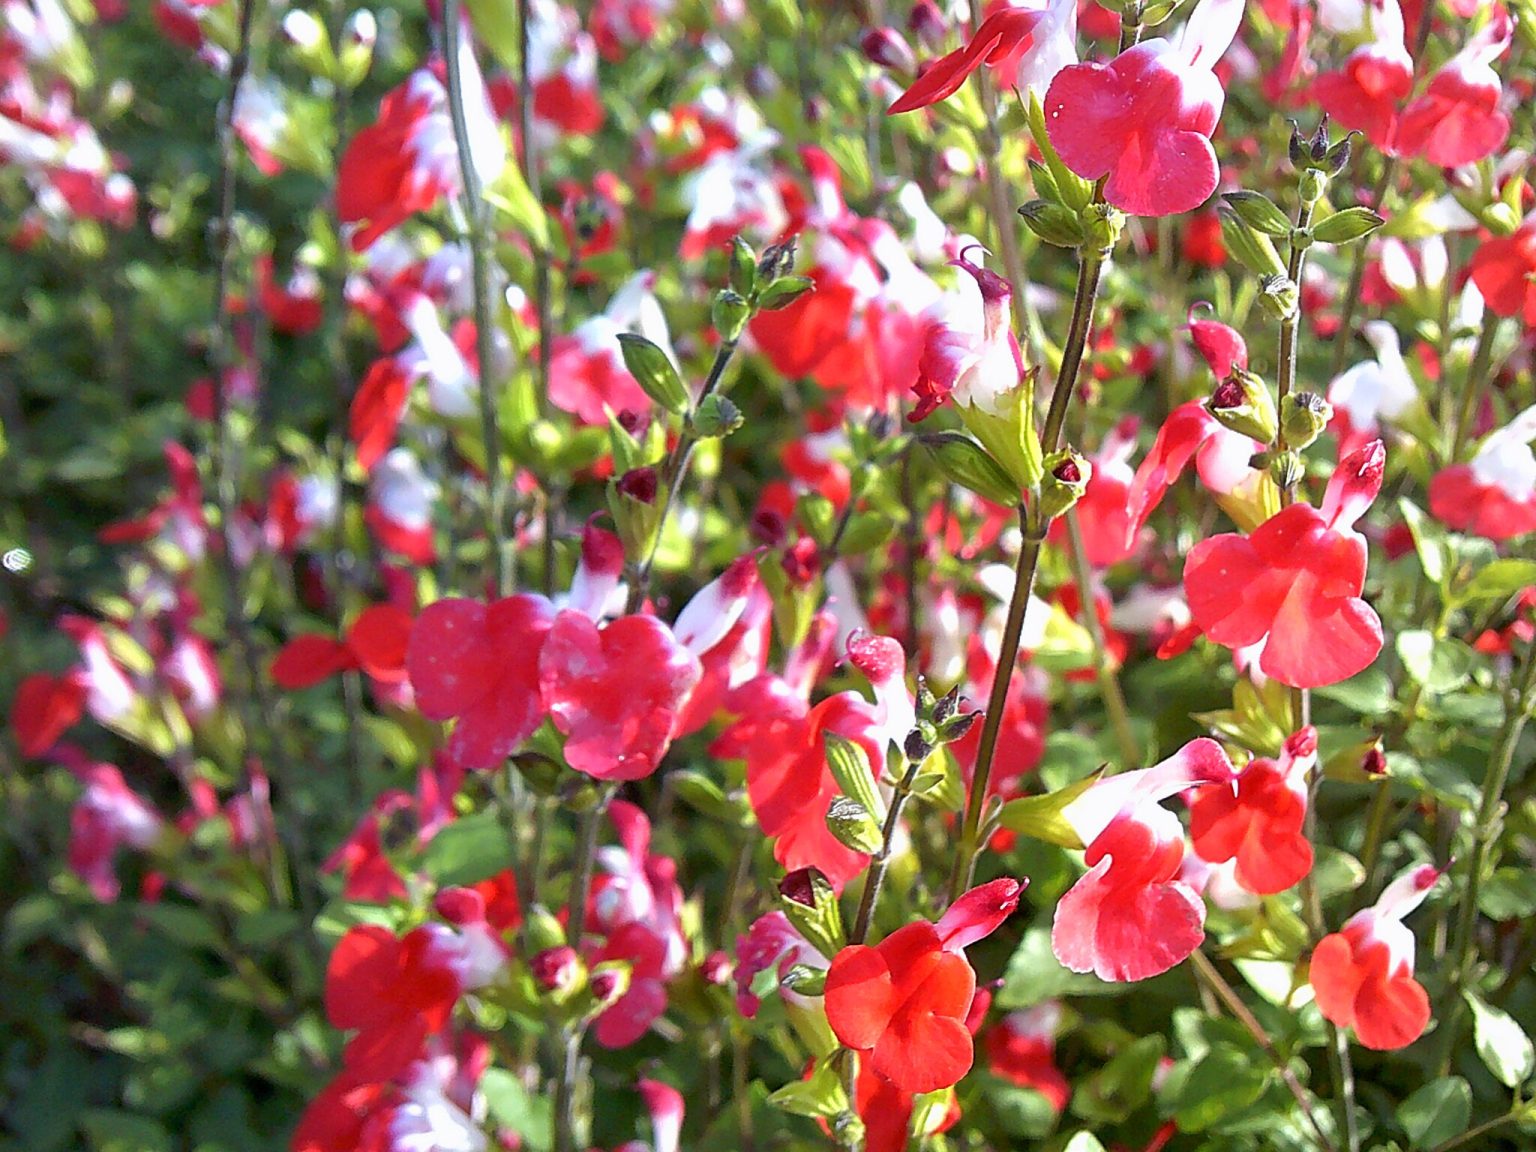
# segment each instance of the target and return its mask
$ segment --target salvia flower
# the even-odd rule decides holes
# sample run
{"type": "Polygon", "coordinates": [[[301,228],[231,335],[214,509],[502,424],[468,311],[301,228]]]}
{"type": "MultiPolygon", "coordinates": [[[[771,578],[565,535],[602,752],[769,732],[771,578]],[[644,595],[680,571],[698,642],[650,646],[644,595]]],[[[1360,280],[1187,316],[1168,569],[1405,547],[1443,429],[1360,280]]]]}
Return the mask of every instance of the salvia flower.
{"type": "Polygon", "coordinates": [[[1536,215],[1527,218],[1512,235],[1485,240],[1470,260],[1471,279],[1491,311],[1499,317],[1520,317],[1527,326],[1536,326],[1536,215]]]}
{"type": "Polygon", "coordinates": [[[1457,167],[1477,162],[1498,152],[1506,144],[1510,131],[1510,118],[1501,107],[1502,85],[1492,63],[1508,50],[1513,40],[1513,22],[1504,7],[1494,3],[1490,20],[1463,48],[1433,75],[1426,90],[1404,109],[1398,128],[1398,150],[1402,155],[1421,156],[1439,167],[1457,167]]]}
{"type": "Polygon", "coordinates": [[[1057,959],[1071,971],[1092,972],[1110,982],[1136,981],[1160,974],[1187,958],[1204,939],[1205,904],[1179,877],[1185,848],[1182,828],[1175,814],[1161,807],[1161,801],[1195,786],[1230,784],[1237,772],[1218,742],[1204,737],[1191,742],[1161,764],[1101,780],[1066,807],[1064,815],[1086,846],[1087,871],[1057,904],[1051,942],[1057,959]]]}
{"type": "Polygon", "coordinates": [[[863,1054],[873,1071],[903,1091],[919,1094],[955,1085],[971,1068],[974,1044],[966,1022],[976,989],[975,975],[963,949],[994,931],[1018,905],[1024,883],[1003,878],[970,890],[958,899],[936,924],[921,920],[897,930],[876,946],[852,945],[834,957],[827,976],[825,998],[828,1022],[841,1043],[863,1054]]]}
{"type": "Polygon", "coordinates": [[[1431,513],[1450,527],[1501,542],[1536,530],[1536,456],[1531,445],[1536,438],[1536,406],[1520,413],[1507,424],[1486,437],[1469,463],[1451,465],[1433,477],[1428,491],[1431,513]]]}
{"type": "Polygon", "coordinates": [[[1413,87],[1413,61],[1406,47],[1403,15],[1398,0],[1382,0],[1364,5],[1370,39],[1351,53],[1341,69],[1316,77],[1310,93],[1332,119],[1344,128],[1363,132],[1374,146],[1390,155],[1396,154],[1400,106],[1413,87]]]}
{"type": "Polygon", "coordinates": [[[1360,1045],[1374,1050],[1392,1050],[1408,1046],[1422,1034],[1430,1019],[1430,1004],[1424,988],[1413,978],[1415,939],[1402,920],[1425,900],[1440,874],[1432,865],[1420,865],[1390,883],[1376,904],[1350,917],[1341,931],[1322,938],[1312,955],[1309,976],[1321,1014],[1336,1026],[1353,1028],[1360,1045]]]}
{"type": "Polygon", "coordinates": [[[1135,45],[1107,63],[1083,63],[1064,68],[1051,83],[1044,104],[1049,139],[1068,168],[1086,180],[1105,178],[1104,197],[1111,205],[1133,215],[1164,216],[1193,210],[1206,200],[1218,185],[1218,165],[1210,140],[1220,118],[1226,95],[1213,69],[1233,41],[1242,17],[1245,0],[1200,0],[1177,39],[1154,38],[1135,45]]]}
{"type": "Polygon", "coordinates": [[[1310,725],[1288,737],[1279,761],[1263,758],[1252,760],[1230,788],[1205,788],[1191,802],[1191,839],[1198,856],[1213,865],[1235,859],[1235,878],[1245,891],[1261,895],[1277,894],[1295,885],[1312,869],[1313,849],[1304,832],[1308,795],[1308,775],[1317,762],[1317,733],[1310,725]]]}
{"type": "Polygon", "coordinates": [[[1361,597],[1367,561],[1366,540],[1354,527],[1379,492],[1385,467],[1385,450],[1377,440],[1342,461],[1331,478],[1321,510],[1300,502],[1282,510],[1248,535],[1222,534],[1203,540],[1188,553],[1183,580],[1194,622],[1213,641],[1235,650],[1262,644],[1259,665],[1264,674],[1294,687],[1316,687],[1344,681],[1369,665],[1381,650],[1384,635],[1379,617],[1361,597]]]}

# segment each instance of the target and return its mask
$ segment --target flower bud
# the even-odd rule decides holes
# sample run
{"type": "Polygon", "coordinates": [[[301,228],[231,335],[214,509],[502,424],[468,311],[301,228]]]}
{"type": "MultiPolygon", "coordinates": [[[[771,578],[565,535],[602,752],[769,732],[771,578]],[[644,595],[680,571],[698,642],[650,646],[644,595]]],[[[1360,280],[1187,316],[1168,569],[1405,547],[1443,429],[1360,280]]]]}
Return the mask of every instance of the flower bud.
{"type": "Polygon", "coordinates": [[[706,956],[699,966],[700,977],[707,983],[719,987],[727,985],[734,977],[734,964],[726,952],[717,949],[706,956]]]}
{"type": "Polygon", "coordinates": [[[949,717],[940,723],[938,732],[941,743],[948,744],[957,742],[963,739],[978,720],[982,718],[983,713],[979,711],[971,711],[949,717]]]}
{"type": "Polygon", "coordinates": [[[701,401],[691,421],[695,433],[702,438],[724,438],[737,430],[744,424],[744,417],[738,406],[727,397],[712,392],[701,401]]]}
{"type": "Polygon", "coordinates": [[[868,29],[860,39],[861,50],[867,59],[878,66],[906,75],[915,72],[915,58],[911,48],[900,32],[893,28],[885,26],[868,29]]]}
{"type": "Polygon", "coordinates": [[[823,875],[815,868],[802,868],[787,874],[779,884],[780,899],[779,906],[794,927],[825,956],[834,956],[846,943],[840,910],[831,886],[823,875]]]}
{"type": "Polygon", "coordinates": [[[1076,504],[1083,494],[1092,475],[1092,466],[1086,458],[1071,449],[1066,449],[1047,456],[1044,462],[1045,471],[1040,484],[1040,513],[1047,522],[1063,515],[1076,504]]]}
{"type": "Polygon", "coordinates": [[[558,762],[543,754],[531,751],[516,754],[511,758],[514,765],[525,781],[536,794],[543,796],[553,795],[559,785],[564,774],[564,769],[558,762]]]}
{"type": "Polygon", "coordinates": [[[355,88],[363,81],[371,67],[378,31],[377,21],[371,11],[364,9],[353,14],[344,25],[339,51],[339,71],[342,84],[348,88],[355,88]]]}
{"type": "Polygon", "coordinates": [[[543,904],[535,904],[524,916],[524,933],[530,947],[536,951],[547,951],[563,946],[567,943],[565,932],[559,920],[543,904]]]}
{"type": "Polygon", "coordinates": [[[1266,444],[1275,438],[1278,423],[1275,408],[1267,386],[1259,376],[1236,368],[1227,379],[1218,384],[1206,404],[1207,410],[1225,427],[1266,444]]]}
{"type": "Polygon", "coordinates": [[[914,763],[920,763],[927,759],[933,750],[933,745],[926,737],[923,731],[915,728],[908,733],[903,742],[903,752],[909,762],[914,763]]]}
{"type": "Polygon", "coordinates": [[[1331,147],[1326,154],[1324,162],[1325,166],[1324,170],[1331,176],[1339,175],[1350,161],[1352,148],[1351,143],[1351,136],[1347,136],[1331,147]]]}
{"type": "Polygon", "coordinates": [[[1312,392],[1301,392],[1286,395],[1281,406],[1281,428],[1284,441],[1289,448],[1300,451],[1310,446],[1326,428],[1333,415],[1332,406],[1322,396],[1312,392]]]}
{"type": "Polygon", "coordinates": [[[733,343],[739,339],[751,314],[751,308],[746,299],[732,289],[724,289],[715,295],[711,316],[713,326],[723,341],[733,343]]]}
{"type": "Polygon", "coordinates": [[[613,960],[600,963],[592,971],[587,985],[595,1003],[594,1015],[616,1002],[628,991],[631,981],[631,967],[628,961],[613,960]]]}
{"type": "Polygon", "coordinates": [[[529,971],[536,985],[557,1003],[563,1002],[580,989],[585,982],[586,972],[585,965],[573,947],[563,945],[538,952],[529,963],[529,971]]]}
{"type": "Polygon", "coordinates": [[[757,257],[751,246],[739,235],[732,238],[729,277],[730,287],[739,294],[749,298],[755,287],[757,268],[757,257]]]}
{"type": "Polygon", "coordinates": [[[655,468],[649,466],[630,470],[609,486],[608,504],[619,536],[624,545],[626,554],[632,559],[649,555],[651,546],[661,526],[662,508],[658,499],[659,482],[655,468]]]}
{"type": "Polygon", "coordinates": [[[1284,274],[1275,274],[1262,277],[1260,283],[1261,290],[1260,301],[1266,311],[1275,319],[1283,321],[1291,318],[1299,307],[1300,295],[1298,286],[1284,274]]]}
{"type": "Polygon", "coordinates": [[[943,44],[948,33],[948,27],[940,9],[934,0],[915,0],[908,21],[908,28],[920,42],[930,49],[934,49],[943,44]]]}

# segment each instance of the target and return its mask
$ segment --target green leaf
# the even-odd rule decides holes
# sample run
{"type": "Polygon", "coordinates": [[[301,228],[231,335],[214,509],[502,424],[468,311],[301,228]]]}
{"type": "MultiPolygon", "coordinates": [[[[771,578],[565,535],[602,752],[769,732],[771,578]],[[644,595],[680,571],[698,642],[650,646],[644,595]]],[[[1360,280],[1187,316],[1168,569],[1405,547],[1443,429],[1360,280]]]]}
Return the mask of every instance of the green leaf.
{"type": "Polygon", "coordinates": [[[1263,1094],[1270,1071],[1266,1063],[1254,1053],[1220,1041],[1213,1045],[1179,1084],[1172,1100],[1173,1116],[1180,1129],[1186,1132],[1195,1132],[1207,1129],[1251,1106],[1263,1094]]]}
{"type": "Polygon", "coordinates": [[[1396,1118],[1409,1137],[1411,1148],[1430,1148],[1465,1131],[1470,1120],[1472,1099],[1470,1085],[1461,1077],[1446,1077],[1428,1083],[1409,1096],[1397,1109],[1396,1118]]]}
{"type": "Polygon", "coordinates": [[[1477,654],[1461,641],[1449,638],[1437,638],[1428,630],[1417,629],[1399,633],[1396,639],[1396,649],[1406,671],[1428,691],[1438,693],[1448,692],[1458,687],[1468,679],[1477,654]]]}
{"type": "Polygon", "coordinates": [[[1532,585],[1536,585],[1536,560],[1505,558],[1494,561],[1481,568],[1467,585],[1456,594],[1457,602],[1464,603],[1482,600],[1501,600],[1509,598],[1532,585]]]}
{"type": "Polygon", "coordinates": [[[93,1109],[82,1114],[80,1121],[88,1147],[97,1152],[168,1152],[173,1146],[170,1135],[162,1125],[152,1119],[124,1111],[103,1109],[93,1109]]]}
{"type": "Polygon", "coordinates": [[[1478,910],[1490,919],[1496,921],[1507,921],[1536,915],[1536,873],[1524,868],[1500,867],[1481,887],[1478,900],[1478,910]]]}
{"type": "Polygon", "coordinates": [[[1026,931],[1023,939],[1008,962],[1003,985],[997,996],[997,1007],[1007,1011],[1029,1007],[1049,999],[1071,995],[1116,994],[1124,990],[1122,986],[1100,981],[1094,975],[1074,973],[1063,967],[1056,959],[1052,950],[1049,928],[1037,927],[1026,931]]]}
{"type": "Polygon", "coordinates": [[[1446,568],[1447,546],[1444,531],[1426,516],[1418,506],[1405,497],[1398,500],[1398,507],[1409,530],[1423,571],[1427,579],[1437,586],[1443,584],[1446,568]]]}
{"type": "Polygon", "coordinates": [[[1462,993],[1473,1014],[1475,1048],[1483,1062],[1500,1082],[1512,1089],[1524,1083],[1536,1068],[1536,1050],[1527,1034],[1513,1018],[1502,1010],[1486,1003],[1470,989],[1462,993]]]}
{"type": "MultiPolygon", "coordinates": [[[[1072,172],[1061,160],[1050,140],[1043,107],[1038,96],[1031,90],[1028,95],[1027,117],[1031,134],[1048,168],[1056,197],[1064,207],[1078,213],[1088,206],[1093,194],[1093,184],[1072,172]]],[[[1049,192],[1037,184],[1037,191],[1048,197],[1049,192]]]]}
{"type": "Polygon", "coordinates": [[[528,186],[517,164],[505,164],[494,186],[483,191],[483,199],[505,216],[505,223],[526,236],[538,249],[547,251],[550,246],[550,228],[547,214],[528,186]]]}
{"type": "Polygon", "coordinates": [[[811,1117],[831,1118],[849,1110],[849,1101],[831,1060],[820,1060],[810,1078],[788,1083],[771,1094],[767,1100],[770,1104],[796,1115],[811,1117]]]}
{"type": "Polygon", "coordinates": [[[490,1115],[499,1127],[510,1129],[520,1137],[522,1145],[534,1152],[544,1152],[551,1147],[552,1106],[550,1098],[529,1094],[516,1075],[502,1068],[490,1068],[482,1075],[479,1086],[490,1115]]]}
{"type": "Polygon", "coordinates": [[[1044,795],[1021,797],[1008,802],[1003,806],[1000,816],[1001,826],[1013,832],[1071,849],[1081,849],[1085,846],[1076,830],[1063,816],[1065,808],[1101,779],[1104,773],[1102,769],[1066,787],[1044,795]]]}
{"type": "Polygon", "coordinates": [[[508,830],[496,811],[490,810],[456,820],[439,831],[423,853],[422,864],[425,871],[441,886],[468,885],[487,879],[513,865],[514,847],[508,830]]]}
{"type": "Polygon", "coordinates": [[[681,414],[687,411],[689,404],[688,392],[675,367],[663,349],[645,337],[634,333],[620,333],[618,337],[625,365],[647,396],[664,409],[675,414],[681,414]]]}

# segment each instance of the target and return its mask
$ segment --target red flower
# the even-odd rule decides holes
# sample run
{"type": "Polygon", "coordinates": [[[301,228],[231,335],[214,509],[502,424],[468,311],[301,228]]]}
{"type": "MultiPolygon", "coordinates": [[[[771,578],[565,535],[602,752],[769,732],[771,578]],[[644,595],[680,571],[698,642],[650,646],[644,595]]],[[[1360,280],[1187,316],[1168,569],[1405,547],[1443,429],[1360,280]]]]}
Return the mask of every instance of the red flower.
{"type": "Polygon", "coordinates": [[[463,599],[446,599],[427,606],[413,628],[407,651],[407,666],[419,709],[431,720],[458,719],[446,750],[464,768],[493,767],[518,747],[543,720],[538,674],[539,651],[552,624],[553,608],[541,597],[521,593],[486,605],[463,599]]]}
{"type": "Polygon", "coordinates": [[[1268,520],[1248,537],[1227,533],[1202,541],[1188,554],[1183,581],[1194,622],[1213,641],[1235,650],[1263,643],[1260,668],[1267,675],[1293,687],[1314,687],[1336,683],[1355,675],[1373,661],[1383,645],[1382,623],[1361,597],[1366,567],[1366,542],[1353,526],[1381,488],[1386,452],[1378,440],[1339,463],[1320,510],[1306,504],[1294,504],[1268,520]]]}
{"type": "Polygon", "coordinates": [[[325,996],[327,1016],[334,1027],[358,1032],[347,1044],[343,1058],[348,1070],[360,1076],[386,1080],[401,1071],[417,1057],[427,1037],[444,1029],[460,993],[460,983],[448,957],[435,947],[435,933],[423,926],[400,938],[379,925],[354,926],[342,937],[328,963],[325,996]]]}
{"type": "Polygon", "coordinates": [[[1132,215],[1162,216],[1189,211],[1203,203],[1217,187],[1218,165],[1209,139],[1217,126],[1226,93],[1212,70],[1233,40],[1242,16],[1243,0],[1200,0],[1176,44],[1160,37],[1132,47],[1107,64],[1085,63],[1063,69],[1052,82],[1044,103],[1049,139],[1068,168],[1085,179],[1107,178],[1103,192],[1109,203],[1132,215]]]}
{"type": "Polygon", "coordinates": [[[1469,262],[1471,278],[1491,311],[1502,317],[1520,316],[1527,326],[1536,326],[1536,217],[1528,218],[1511,236],[1490,238],[1482,243],[1469,262]]]}
{"type": "Polygon", "coordinates": [[[406,409],[413,377],[401,365],[397,357],[384,357],[374,362],[355,392],[349,411],[349,430],[356,447],[358,465],[370,472],[374,466],[393,446],[399,423],[406,409]]]}
{"type": "Polygon", "coordinates": [[[702,673],[698,659],[675,639],[668,626],[651,616],[622,616],[601,628],[581,611],[565,610],[555,618],[538,660],[539,683],[544,703],[557,728],[568,736],[564,753],[571,767],[601,780],[636,780],[654,773],[678,729],[681,714],[702,673]]]}
{"type": "Polygon", "coordinates": [[[1191,401],[1174,408],[1161,428],[1150,450],[1137,469],[1128,490],[1127,548],[1133,547],[1147,519],[1192,460],[1201,481],[1230,512],[1258,501],[1265,476],[1249,464],[1259,446],[1256,440],[1222,426],[1201,401],[1191,401]]]}
{"type": "Polygon", "coordinates": [[[1046,11],[1004,6],[985,19],[967,45],[948,54],[929,65],[903,95],[890,105],[887,114],[899,114],[938,103],[956,92],[972,72],[984,63],[995,67],[1030,50],[1033,44],[1037,28],[1047,16],[1046,11]]]}
{"type": "Polygon", "coordinates": [[[1536,457],[1530,445],[1536,438],[1536,406],[1517,414],[1508,424],[1487,436],[1470,462],[1454,465],[1441,471],[1430,481],[1429,502],[1433,514],[1450,527],[1501,542],[1536,530],[1536,457]]]}
{"type": "Polygon", "coordinates": [[[1364,5],[1364,11],[1369,14],[1373,39],[1351,52],[1342,69],[1316,77],[1310,94],[1343,128],[1362,131],[1375,146],[1390,155],[1396,154],[1400,104],[1413,87],[1413,61],[1405,46],[1403,17],[1398,0],[1384,0],[1380,3],[1364,5]]]}
{"type": "Polygon", "coordinates": [[[70,673],[60,676],[38,673],[26,677],[18,687],[12,703],[10,721],[19,750],[24,757],[34,758],[43,755],[83,716],[88,690],[81,677],[70,673]]]}
{"type": "Polygon", "coordinates": [[[846,946],[833,960],[826,979],[825,1002],[828,1022],[841,1043],[861,1053],[875,1072],[904,1092],[923,1093],[954,1085],[971,1069],[974,1045],[966,1021],[975,991],[975,974],[962,950],[990,933],[1017,907],[1024,884],[1004,878],[969,891],[957,901],[936,925],[925,921],[906,925],[875,946],[846,946]]]}
{"type": "Polygon", "coordinates": [[[1191,802],[1191,839],[1197,855],[1213,864],[1236,858],[1236,880],[1247,891],[1264,896],[1285,891],[1299,882],[1312,869],[1313,849],[1304,832],[1308,791],[1308,775],[1316,762],[1317,732],[1309,725],[1287,739],[1281,760],[1255,759],[1235,781],[1235,789],[1206,788],[1191,802]]]}
{"type": "Polygon", "coordinates": [[[1058,1114],[1064,1109],[1070,1097],[1070,1084],[1055,1062],[1055,1035],[1061,1020],[1061,1004],[1056,1001],[1046,1001],[1029,1010],[1012,1012],[987,1033],[984,1044],[989,1069],[993,1074],[1020,1086],[1031,1088],[1042,1094],[1058,1114]]]}
{"type": "Polygon", "coordinates": [[[1158,765],[1104,779],[1067,806],[1064,814],[1087,847],[1085,858],[1089,871],[1074,884],[1057,906],[1052,933],[1052,949],[1063,966],[1075,972],[1093,972],[1106,981],[1135,981],[1158,975],[1184,960],[1203,941],[1204,903],[1178,878],[1184,854],[1184,837],[1179,821],[1159,802],[1190,787],[1231,782],[1236,772],[1218,742],[1202,737],[1158,765]]]}
{"type": "Polygon", "coordinates": [[[1492,17],[1479,33],[1432,77],[1426,91],[1404,110],[1398,129],[1398,149],[1402,155],[1421,155],[1439,167],[1456,167],[1473,164],[1500,151],[1510,134],[1510,119],[1500,106],[1502,92],[1500,80],[1491,64],[1507,51],[1513,39],[1513,23],[1504,8],[1494,4],[1492,17]]]}
{"type": "Polygon", "coordinates": [[[884,767],[881,717],[857,692],[839,692],[809,709],[783,680],[766,675],[738,689],[730,706],[741,716],[711,746],[714,756],[745,759],[749,800],[764,835],[775,839],[774,858],[788,871],[811,866],[822,871],[837,891],[864,868],[868,857],[843,845],[829,831],[825,818],[828,807],[840,791],[826,763],[823,741],[829,731],[861,744],[877,777],[884,767]]]}
{"type": "Polygon", "coordinates": [[[1352,916],[1340,931],[1322,939],[1312,954],[1309,976],[1321,1014],[1338,1027],[1353,1027],[1360,1045],[1377,1051],[1403,1048],[1418,1038],[1429,1022],[1430,1008],[1426,990],[1413,979],[1415,940],[1401,920],[1424,900],[1440,873],[1433,867],[1425,864],[1401,876],[1388,887],[1375,905],[1352,916]]]}
{"type": "Polygon", "coordinates": [[[297,637],[282,648],[274,659],[271,668],[272,679],[283,689],[296,689],[312,686],[342,671],[361,670],[374,680],[386,684],[398,684],[406,678],[406,653],[413,620],[408,612],[392,605],[382,604],[366,608],[346,631],[343,641],[321,634],[309,634],[297,637]]]}

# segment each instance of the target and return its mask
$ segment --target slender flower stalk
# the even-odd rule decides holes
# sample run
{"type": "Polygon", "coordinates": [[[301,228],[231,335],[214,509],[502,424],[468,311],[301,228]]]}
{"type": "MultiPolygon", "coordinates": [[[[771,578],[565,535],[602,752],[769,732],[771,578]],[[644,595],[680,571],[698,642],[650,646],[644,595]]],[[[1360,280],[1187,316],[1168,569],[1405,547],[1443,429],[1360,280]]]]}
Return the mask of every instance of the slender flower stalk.
{"type": "Polygon", "coordinates": [[[1089,635],[1100,696],[1111,722],[1120,751],[1123,771],[1140,767],[1142,753],[1131,724],[1129,712],[1116,669],[1109,661],[1103,630],[1097,614],[1090,567],[1086,559],[1079,520],[1075,509],[1069,509],[1065,515],[1068,537],[1069,559],[1079,597],[1084,625],[1089,635]]]}
{"type": "MultiPolygon", "coordinates": [[[[465,112],[461,54],[457,41],[461,34],[462,0],[446,0],[444,11],[446,35],[447,97],[463,187],[467,242],[471,253],[473,302],[476,331],[476,351],[479,364],[479,399],[487,492],[484,529],[491,544],[495,584],[501,597],[512,594],[513,574],[506,529],[506,490],[497,404],[500,392],[497,365],[499,357],[494,338],[496,318],[494,272],[487,207],[474,163],[468,120],[465,112]]],[[[464,50],[472,54],[472,43],[464,50]]]]}
{"type": "Polygon", "coordinates": [[[1490,312],[1485,314],[1472,359],[1464,381],[1451,433],[1449,450],[1445,460],[1447,464],[1455,463],[1470,437],[1476,417],[1479,398],[1491,383],[1493,372],[1493,356],[1501,319],[1490,312]]]}
{"type": "MultiPolygon", "coordinates": [[[[690,419],[686,420],[678,439],[663,466],[662,477],[665,487],[662,508],[648,552],[636,566],[635,578],[630,583],[626,613],[638,611],[648,595],[652,569],[668,517],[686,479],[693,454],[699,439],[690,419]]],[[[720,344],[699,397],[700,403],[717,389],[737,346],[737,340],[728,340],[720,344]]]]}
{"type": "Polygon", "coordinates": [[[881,848],[871,860],[852,930],[848,939],[850,944],[861,944],[865,941],[881,891],[892,851],[895,835],[903,811],[910,797],[910,789],[920,767],[920,762],[914,761],[909,764],[903,777],[896,788],[883,826],[881,848]]]}

